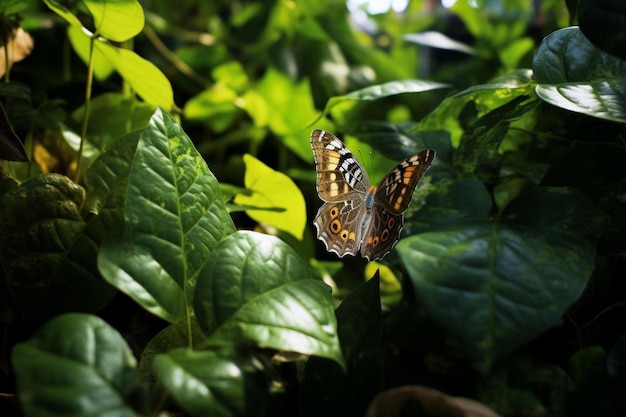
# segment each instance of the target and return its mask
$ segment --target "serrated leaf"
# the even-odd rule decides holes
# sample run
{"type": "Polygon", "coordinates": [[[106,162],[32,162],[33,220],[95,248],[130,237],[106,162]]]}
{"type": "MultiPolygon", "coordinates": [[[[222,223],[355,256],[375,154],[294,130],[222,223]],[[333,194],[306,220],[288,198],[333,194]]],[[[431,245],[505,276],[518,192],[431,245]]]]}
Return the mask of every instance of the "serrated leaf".
{"type": "Polygon", "coordinates": [[[343,364],[336,332],[336,323],[330,289],[314,273],[308,264],[292,249],[278,238],[253,232],[238,232],[221,242],[212,253],[198,277],[194,305],[196,316],[200,325],[216,344],[231,344],[242,339],[254,342],[263,347],[326,357],[343,364]]]}
{"type": "Polygon", "coordinates": [[[193,416],[203,416],[232,417],[244,415],[248,416],[261,415],[263,410],[262,406],[267,400],[269,382],[261,371],[260,363],[249,357],[232,353],[210,351],[196,352],[186,349],[176,349],[166,354],[158,355],[153,362],[156,374],[183,410],[193,416]]]}
{"type": "Polygon", "coordinates": [[[15,346],[12,356],[13,365],[16,372],[18,393],[22,409],[26,416],[110,415],[134,417],[140,415],[135,410],[132,403],[138,392],[138,385],[135,372],[136,362],[129,347],[119,333],[98,317],[73,313],[54,318],[43,327],[30,339],[15,346]]]}
{"type": "Polygon", "coordinates": [[[538,96],[549,103],[562,108],[594,117],[624,123],[626,122],[626,62],[598,49],[589,42],[576,26],[556,31],[546,37],[539,47],[533,61],[533,68],[538,84],[535,90],[538,96]]]}
{"type": "Polygon", "coordinates": [[[416,295],[440,324],[467,349],[475,368],[486,373],[497,360],[552,326],[582,293],[593,271],[595,248],[588,241],[563,234],[497,224],[474,223],[406,238],[397,245],[398,253],[410,276],[416,295]]]}
{"type": "Polygon", "coordinates": [[[243,157],[246,170],[244,180],[245,187],[252,194],[248,195],[241,193],[237,194],[234,199],[235,204],[247,207],[246,213],[253,219],[260,223],[268,224],[289,233],[298,239],[302,240],[306,222],[306,208],[304,198],[300,190],[290,178],[281,172],[275,171],[251,155],[247,154],[243,157]]]}
{"type": "Polygon", "coordinates": [[[105,304],[116,291],[101,279],[95,265],[99,242],[85,232],[86,223],[79,212],[86,196],[83,188],[60,174],[47,174],[34,177],[4,194],[0,200],[0,257],[6,276],[7,283],[18,308],[29,326],[37,326],[54,315],[69,311],[95,312],[105,304]]]}
{"type": "Polygon", "coordinates": [[[97,34],[107,39],[118,42],[123,42],[135,36],[140,33],[144,26],[144,14],[141,5],[135,0],[83,0],[83,2],[93,17],[97,34]]]}
{"type": "Polygon", "coordinates": [[[98,267],[106,279],[149,311],[171,322],[181,321],[185,315],[185,298],[192,299],[196,275],[202,266],[211,250],[225,237],[234,232],[234,227],[220,196],[217,181],[193,146],[190,140],[170,115],[158,109],[139,141],[129,176],[124,212],[125,226],[123,236],[108,239],[102,246],[98,260],[98,267]]]}

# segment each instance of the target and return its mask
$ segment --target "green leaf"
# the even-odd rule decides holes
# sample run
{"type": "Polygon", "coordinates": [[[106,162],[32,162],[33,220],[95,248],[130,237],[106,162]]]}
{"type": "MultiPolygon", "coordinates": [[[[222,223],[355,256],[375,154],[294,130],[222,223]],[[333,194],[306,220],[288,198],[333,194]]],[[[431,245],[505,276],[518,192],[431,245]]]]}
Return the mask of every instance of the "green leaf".
{"type": "Polygon", "coordinates": [[[29,0],[4,0],[0,6],[0,15],[5,15],[15,14],[27,8],[29,4],[29,0]]]}
{"type": "Polygon", "coordinates": [[[477,55],[477,50],[466,44],[453,39],[440,32],[432,31],[428,31],[424,32],[404,35],[403,39],[410,42],[429,47],[448,50],[456,51],[471,55],[477,55]]]}
{"type": "Polygon", "coordinates": [[[231,353],[210,351],[196,352],[186,349],[176,349],[166,354],[158,355],[154,361],[154,368],[159,378],[183,410],[193,416],[207,416],[226,417],[263,415],[264,404],[269,398],[269,382],[262,371],[260,363],[253,358],[231,353]]]}
{"type": "Polygon", "coordinates": [[[186,119],[193,121],[201,121],[207,124],[218,133],[226,130],[237,118],[240,115],[241,111],[237,105],[237,94],[234,90],[222,83],[216,83],[216,84],[198,94],[186,102],[184,108],[184,115],[186,119]]]}
{"type": "Polygon", "coordinates": [[[590,346],[576,352],[570,359],[569,364],[569,368],[573,381],[578,384],[582,384],[586,381],[592,381],[597,380],[602,377],[605,371],[606,353],[602,347],[598,346],[590,346]]]}
{"type": "Polygon", "coordinates": [[[463,135],[457,152],[454,157],[454,165],[467,173],[473,173],[484,166],[488,169],[492,166],[496,166],[499,159],[498,149],[508,130],[511,122],[521,119],[529,112],[536,108],[541,102],[536,99],[526,103],[528,96],[520,96],[493,110],[481,117],[467,129],[463,135]]]}
{"type": "Polygon", "coordinates": [[[281,230],[288,232],[299,240],[302,240],[306,222],[306,210],[304,198],[300,190],[290,178],[281,172],[275,171],[251,155],[247,154],[243,157],[246,168],[244,182],[246,189],[250,191],[251,195],[240,193],[235,196],[234,201],[237,205],[248,206],[246,213],[257,222],[269,224],[281,230]],[[274,211],[276,209],[281,211],[274,211]]]}
{"type": "Polygon", "coordinates": [[[491,80],[489,83],[472,86],[447,98],[432,112],[428,116],[421,120],[418,126],[418,130],[444,130],[450,133],[453,144],[457,146],[464,131],[460,124],[461,114],[469,103],[473,102],[476,107],[479,117],[519,97],[532,95],[536,85],[532,78],[532,71],[525,69],[521,69],[491,80]]]}
{"type": "Polygon", "coordinates": [[[536,92],[539,97],[553,105],[590,116],[622,123],[626,123],[626,61],[609,54],[598,49],[589,42],[576,26],[556,31],[545,38],[539,47],[533,61],[533,68],[537,82],[536,92]]]}
{"type": "Polygon", "coordinates": [[[159,106],[165,109],[172,109],[174,105],[173,90],[169,81],[161,71],[152,63],[130,50],[112,46],[102,41],[96,40],[94,44],[94,50],[100,53],[113,64],[116,70],[139,96],[145,101],[155,106],[159,106]]]}
{"type": "Polygon", "coordinates": [[[215,344],[231,344],[241,339],[251,341],[263,347],[325,357],[344,365],[336,333],[336,323],[330,289],[314,273],[310,266],[299,257],[296,252],[278,238],[253,232],[238,232],[221,242],[211,254],[198,278],[194,305],[199,324],[215,344]]]}
{"type": "Polygon", "coordinates": [[[17,378],[17,388],[21,406],[26,416],[67,416],[71,415],[96,416],[112,415],[119,416],[139,416],[135,402],[139,392],[136,377],[136,362],[130,349],[121,335],[100,318],[82,314],[72,313],[55,318],[42,327],[31,339],[15,346],[11,357],[17,378]]]}
{"type": "MultiPolygon", "coordinates": [[[[306,162],[311,161],[311,151],[309,142],[303,139],[309,136],[308,126],[317,119],[320,114],[315,108],[310,84],[307,79],[296,83],[286,75],[270,67],[257,85],[257,91],[267,104],[258,108],[260,112],[265,112],[267,108],[270,109],[268,123],[271,130],[280,137],[282,142],[293,152],[306,162]]],[[[246,110],[254,114],[258,111],[256,107],[247,106],[246,110]]],[[[264,119],[262,115],[253,116],[256,121],[264,119]]]]}
{"type": "MultiPolygon", "coordinates": [[[[89,104],[89,121],[87,135],[89,142],[97,148],[102,151],[113,141],[135,130],[145,128],[156,108],[155,106],[141,101],[133,97],[129,97],[119,93],[104,93],[92,99],[89,104]]],[[[79,126],[84,114],[84,105],[72,112],[72,118],[79,126]]]]}
{"type": "Polygon", "coordinates": [[[67,21],[71,26],[75,26],[78,28],[82,28],[82,23],[67,7],[57,0],[44,0],[44,3],[52,10],[57,14],[67,21]]]}
{"type": "MultiPolygon", "coordinates": [[[[87,65],[89,61],[89,55],[91,47],[91,38],[84,33],[81,26],[70,25],[67,29],[67,34],[73,49],[82,61],[87,65]]],[[[101,51],[94,47],[92,58],[95,78],[102,81],[109,77],[116,68],[113,64],[101,51]]]]}
{"type": "Polygon", "coordinates": [[[409,93],[416,93],[451,87],[450,85],[432,81],[411,79],[407,80],[392,81],[381,84],[369,86],[362,89],[356,90],[344,95],[330,98],[323,113],[327,114],[334,106],[343,101],[349,100],[366,101],[376,100],[395,95],[409,93]]]}
{"type": "Polygon", "coordinates": [[[376,277],[359,286],[346,297],[337,309],[338,333],[342,348],[347,364],[348,372],[344,373],[338,365],[322,358],[312,357],[307,361],[301,382],[300,410],[303,416],[340,415],[364,415],[372,399],[380,388],[378,379],[371,376],[380,375],[382,371],[381,355],[382,347],[382,318],[379,285],[379,279],[376,277]]]}
{"type": "Polygon", "coordinates": [[[107,39],[117,42],[123,42],[135,36],[140,33],[144,26],[144,14],[141,5],[135,0],[82,0],[93,17],[97,34],[107,39]]]}
{"type": "Polygon", "coordinates": [[[125,224],[124,235],[109,239],[103,244],[98,260],[98,266],[106,279],[150,312],[171,322],[181,321],[185,315],[185,298],[192,299],[196,275],[217,243],[235,230],[220,196],[217,181],[193,146],[190,140],[171,116],[161,110],[157,110],[141,137],[130,171],[124,213],[125,224]]]}
{"type": "Polygon", "coordinates": [[[55,315],[69,311],[95,312],[105,304],[116,291],[100,278],[95,264],[98,248],[98,241],[84,231],[86,224],[80,213],[85,197],[84,189],[60,174],[38,175],[7,192],[0,199],[0,259],[6,275],[7,284],[18,307],[28,325],[35,326],[55,315]]]}
{"type": "Polygon", "coordinates": [[[405,215],[405,227],[402,232],[408,236],[427,231],[437,230],[446,227],[463,224],[469,222],[486,220],[490,213],[493,202],[490,194],[483,182],[474,177],[450,179],[437,182],[426,198],[423,206],[415,213],[411,207],[405,215]]]}
{"type": "Polygon", "coordinates": [[[626,59],[626,50],[624,46],[626,43],[626,31],[624,25],[626,18],[626,4],[620,0],[578,0],[578,19],[581,30],[588,39],[599,48],[623,59],[626,59]]]}
{"type": "Polygon", "coordinates": [[[622,335],[618,337],[614,344],[612,345],[607,357],[607,361],[606,366],[608,375],[612,377],[623,377],[626,373],[626,334],[622,334],[622,335]]]}
{"type": "Polygon", "coordinates": [[[484,223],[474,223],[406,238],[397,245],[398,253],[411,278],[416,295],[422,301],[429,312],[451,335],[465,346],[475,368],[484,373],[500,358],[551,327],[582,293],[593,271],[595,248],[585,240],[568,235],[526,228],[484,223]]]}

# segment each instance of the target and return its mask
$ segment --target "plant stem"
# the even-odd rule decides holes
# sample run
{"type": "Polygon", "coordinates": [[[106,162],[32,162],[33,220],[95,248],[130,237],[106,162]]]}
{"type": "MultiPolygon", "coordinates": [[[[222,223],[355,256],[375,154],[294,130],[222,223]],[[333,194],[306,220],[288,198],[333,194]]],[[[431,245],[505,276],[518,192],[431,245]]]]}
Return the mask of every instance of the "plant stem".
{"type": "Polygon", "coordinates": [[[78,153],[77,164],[75,176],[75,182],[78,183],[80,179],[81,175],[82,161],[84,144],[86,140],[87,130],[89,115],[89,107],[91,96],[93,82],[94,62],[93,54],[94,48],[94,44],[96,40],[96,35],[94,34],[90,39],[89,59],[88,66],[87,78],[85,96],[84,112],[81,130],[81,138],[78,153]]]}

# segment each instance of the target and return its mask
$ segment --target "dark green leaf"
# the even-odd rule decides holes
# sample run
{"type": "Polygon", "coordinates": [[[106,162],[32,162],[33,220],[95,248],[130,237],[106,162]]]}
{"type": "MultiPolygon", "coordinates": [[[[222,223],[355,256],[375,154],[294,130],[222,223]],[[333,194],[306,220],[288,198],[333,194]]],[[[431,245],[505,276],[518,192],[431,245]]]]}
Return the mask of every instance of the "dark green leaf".
{"type": "Polygon", "coordinates": [[[607,361],[607,372],[609,376],[614,377],[621,377],[623,378],[626,373],[626,335],[622,334],[617,340],[611,348],[608,354],[607,361]]]}
{"type": "Polygon", "coordinates": [[[23,162],[27,162],[29,159],[22,143],[14,131],[12,126],[7,117],[4,107],[0,103],[0,160],[6,160],[23,162]]]}
{"type": "Polygon", "coordinates": [[[57,314],[69,311],[95,312],[105,304],[116,291],[100,278],[95,264],[99,243],[84,232],[85,222],[80,212],[85,196],[84,189],[63,176],[54,173],[35,177],[3,195],[0,202],[0,253],[7,278],[7,282],[17,306],[29,325],[37,325],[57,314]]]}
{"type": "Polygon", "coordinates": [[[589,42],[576,26],[554,32],[546,37],[538,49],[533,61],[533,69],[538,83],[536,91],[540,98],[556,106],[590,116],[623,123],[626,123],[626,61],[599,50],[589,42]]]}
{"type": "Polygon", "coordinates": [[[579,0],[578,5],[578,17],[580,28],[587,38],[599,48],[626,60],[626,3],[620,0],[579,0]]]}
{"type": "Polygon", "coordinates": [[[176,349],[166,354],[158,355],[154,361],[154,368],[159,378],[183,410],[194,416],[200,417],[207,416],[226,417],[263,415],[264,408],[269,392],[269,382],[262,371],[260,363],[253,358],[231,353],[210,351],[196,352],[186,349],[176,349]]]}
{"type": "Polygon", "coordinates": [[[486,223],[474,223],[410,237],[401,241],[396,248],[410,276],[417,296],[440,324],[465,346],[476,369],[486,373],[495,361],[552,326],[582,293],[593,270],[595,249],[587,241],[566,235],[486,223]]]}
{"type": "Polygon", "coordinates": [[[487,219],[493,203],[490,195],[484,184],[475,177],[438,181],[432,188],[426,198],[423,207],[414,212],[412,205],[405,215],[405,228],[403,232],[408,236],[449,226],[487,219]]]}
{"type": "Polygon", "coordinates": [[[347,373],[343,372],[337,364],[321,358],[311,357],[307,362],[301,383],[302,393],[300,400],[300,409],[303,416],[338,415],[363,415],[372,398],[380,388],[378,377],[382,371],[381,353],[382,345],[382,321],[379,286],[379,279],[376,277],[358,287],[345,298],[337,309],[338,333],[342,348],[347,364],[347,373]]]}
{"type": "Polygon", "coordinates": [[[104,241],[97,264],[105,278],[149,311],[171,322],[182,320],[185,315],[185,298],[192,300],[196,275],[202,266],[211,250],[225,237],[235,231],[232,222],[224,207],[216,180],[181,128],[170,115],[158,109],[142,135],[131,167],[124,211],[125,224],[124,235],[104,241]]]}
{"type": "Polygon", "coordinates": [[[605,372],[606,352],[599,346],[592,346],[580,350],[573,355],[570,359],[569,368],[570,372],[575,383],[581,384],[585,380],[596,380],[601,377],[605,372]]]}
{"type": "Polygon", "coordinates": [[[523,117],[540,103],[537,99],[524,104],[528,97],[520,96],[482,116],[463,134],[460,145],[454,159],[455,165],[460,168],[466,173],[473,173],[482,165],[494,165],[498,157],[498,149],[509,128],[510,123],[523,117]]]}
{"type": "Polygon", "coordinates": [[[22,408],[26,416],[67,416],[71,415],[92,416],[137,416],[141,414],[136,411],[137,404],[133,404],[138,392],[138,383],[136,379],[136,361],[122,336],[101,319],[94,316],[73,313],[58,317],[50,321],[26,342],[18,344],[14,349],[12,358],[17,377],[18,394],[22,408]]]}

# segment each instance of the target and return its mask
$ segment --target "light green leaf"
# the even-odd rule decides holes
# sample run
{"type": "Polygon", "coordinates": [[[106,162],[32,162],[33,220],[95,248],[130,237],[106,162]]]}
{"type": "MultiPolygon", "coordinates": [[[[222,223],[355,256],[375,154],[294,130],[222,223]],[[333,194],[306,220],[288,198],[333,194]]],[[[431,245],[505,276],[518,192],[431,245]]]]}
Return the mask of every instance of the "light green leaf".
{"type": "Polygon", "coordinates": [[[151,62],[141,57],[131,50],[114,47],[104,42],[97,40],[94,45],[95,50],[99,52],[109,60],[124,79],[143,100],[153,105],[162,107],[165,109],[172,109],[174,103],[172,86],[169,81],[161,71],[151,62]]]}
{"type": "Polygon", "coordinates": [[[234,202],[239,205],[247,207],[246,213],[253,219],[260,223],[265,223],[287,232],[301,241],[306,225],[306,208],[304,198],[300,190],[290,178],[281,172],[275,171],[251,155],[247,154],[243,157],[246,168],[244,183],[246,188],[251,194],[240,193],[235,196],[234,202]]]}
{"type": "Polygon", "coordinates": [[[144,14],[141,5],[135,0],[82,0],[93,17],[97,34],[107,39],[118,42],[123,42],[137,35],[143,29],[144,23],[144,14]]]}
{"type": "MultiPolygon", "coordinates": [[[[89,55],[91,39],[83,30],[82,26],[70,25],[67,29],[67,33],[72,47],[82,61],[87,65],[89,61],[89,55]]],[[[94,48],[93,52],[94,72],[96,79],[103,80],[110,76],[115,69],[114,65],[99,49],[94,48]]]]}
{"type": "MultiPolygon", "coordinates": [[[[266,107],[259,108],[258,112],[252,106],[255,102],[249,103],[246,107],[257,124],[268,117],[268,125],[273,132],[278,135],[286,146],[303,160],[308,162],[312,160],[310,145],[307,139],[310,132],[308,126],[319,118],[320,112],[316,110],[309,81],[304,79],[296,83],[286,75],[273,68],[269,68],[257,86],[257,91],[260,97],[254,97],[257,103],[262,96],[266,103],[266,107]]],[[[317,128],[326,128],[330,127],[327,122],[317,128]]]]}
{"type": "Polygon", "coordinates": [[[170,115],[159,109],[141,136],[129,175],[124,214],[125,223],[124,234],[104,241],[99,254],[98,266],[105,279],[132,298],[145,309],[171,322],[181,321],[187,313],[185,300],[192,300],[196,276],[211,250],[225,237],[234,232],[234,227],[220,196],[217,181],[193,146],[190,140],[170,115]]]}

